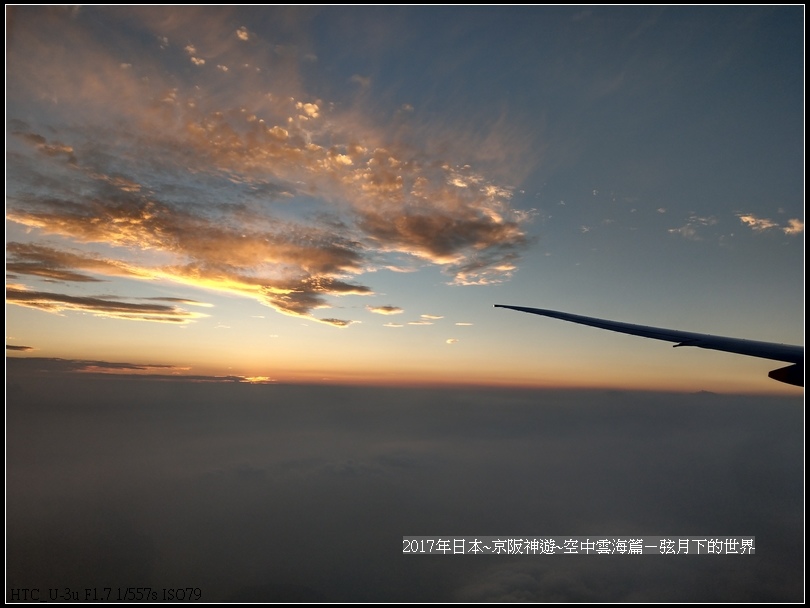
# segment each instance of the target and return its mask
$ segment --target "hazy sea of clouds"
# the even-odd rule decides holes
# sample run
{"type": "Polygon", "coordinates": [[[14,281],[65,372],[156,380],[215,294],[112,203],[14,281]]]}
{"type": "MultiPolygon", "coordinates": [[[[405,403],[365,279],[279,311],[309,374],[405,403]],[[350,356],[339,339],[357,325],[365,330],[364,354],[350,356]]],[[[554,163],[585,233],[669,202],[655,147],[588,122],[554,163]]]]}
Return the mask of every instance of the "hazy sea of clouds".
{"type": "Polygon", "coordinates": [[[199,587],[204,601],[801,601],[803,597],[803,398],[703,394],[485,389],[405,389],[186,382],[70,373],[32,373],[10,364],[7,383],[7,599],[11,588],[199,587]],[[403,535],[667,535],[756,535],[755,556],[403,556],[403,535]]]}

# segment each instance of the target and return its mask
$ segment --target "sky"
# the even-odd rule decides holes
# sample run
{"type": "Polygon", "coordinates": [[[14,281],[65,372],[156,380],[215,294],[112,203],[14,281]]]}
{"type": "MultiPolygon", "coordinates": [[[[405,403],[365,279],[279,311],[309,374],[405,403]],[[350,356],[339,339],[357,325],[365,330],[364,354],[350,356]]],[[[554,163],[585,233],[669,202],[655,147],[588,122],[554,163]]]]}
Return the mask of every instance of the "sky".
{"type": "Polygon", "coordinates": [[[503,309],[494,304],[525,306],[716,335],[801,345],[804,322],[804,7],[81,7],[14,7],[6,12],[6,600],[14,589],[199,588],[204,601],[541,601],[796,602],[804,599],[804,391],[767,378],[778,362],[672,345],[503,309]],[[402,555],[405,535],[616,536],[629,535],[756,536],[755,556],[556,560],[550,556],[465,559],[402,555]]]}
{"type": "Polygon", "coordinates": [[[772,362],[718,353],[673,351],[667,345],[492,308],[494,304],[532,306],[655,326],[800,345],[804,303],[803,6],[785,7],[509,7],[321,7],[18,7],[7,12],[6,181],[7,342],[14,356],[131,364],[133,372],[225,376],[272,382],[584,387],[796,393],[767,378],[772,362]]]}

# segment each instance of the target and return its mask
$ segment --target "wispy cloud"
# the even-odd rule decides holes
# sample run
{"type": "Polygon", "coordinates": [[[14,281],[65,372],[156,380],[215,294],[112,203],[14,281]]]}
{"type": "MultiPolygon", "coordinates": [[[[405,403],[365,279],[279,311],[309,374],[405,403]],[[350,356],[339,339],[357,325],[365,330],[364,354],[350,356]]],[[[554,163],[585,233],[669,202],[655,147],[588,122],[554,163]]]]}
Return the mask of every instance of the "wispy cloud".
{"type": "MultiPolygon", "coordinates": [[[[8,186],[8,219],[35,230],[84,244],[106,246],[94,269],[76,258],[41,259],[46,252],[20,252],[15,264],[27,264],[26,272],[64,281],[92,281],[87,272],[108,274],[128,264],[147,276],[246,295],[283,313],[315,319],[314,310],[330,307],[332,296],[372,294],[372,287],[355,282],[356,277],[380,268],[438,264],[457,285],[487,284],[509,279],[528,240],[524,228],[531,215],[512,209],[510,188],[477,171],[454,153],[441,154],[402,143],[360,111],[311,96],[302,88],[297,74],[309,48],[278,50],[277,45],[217,17],[179,11],[169,20],[166,11],[132,10],[132,19],[153,30],[159,44],[145,56],[112,57],[81,20],[63,21],[52,11],[34,27],[32,21],[14,26],[23,29],[9,78],[16,95],[59,100],[59,105],[48,105],[49,128],[13,122],[19,135],[7,158],[16,171],[8,186]],[[193,78],[169,77],[164,64],[172,58],[198,59],[193,78]],[[79,44],[74,55],[54,52],[48,27],[79,44]],[[142,268],[131,261],[136,253],[148,250],[168,260],[158,268],[142,268]],[[308,213],[302,200],[317,204],[326,215],[308,213]],[[261,64],[267,73],[259,86],[255,68],[261,64]],[[191,40],[182,47],[168,45],[168,40],[191,40]],[[69,111],[70,127],[59,120],[69,111]]],[[[319,319],[332,325],[347,326],[346,319],[319,319]]]]}
{"type": "Polygon", "coordinates": [[[319,319],[323,323],[334,325],[332,326],[343,328],[355,323],[359,323],[359,321],[355,321],[345,320],[333,318],[319,319]]]}
{"type": "Polygon", "coordinates": [[[126,362],[113,362],[94,360],[87,360],[35,357],[36,358],[14,359],[15,364],[40,371],[69,372],[87,372],[102,373],[107,372],[120,373],[143,372],[152,372],[165,370],[184,371],[189,369],[171,365],[161,364],[138,364],[126,362]]]}
{"type": "Polygon", "coordinates": [[[692,213],[684,225],[679,228],[674,228],[667,230],[671,234],[677,234],[689,240],[702,240],[701,229],[717,224],[717,220],[714,216],[702,217],[692,213]]]}
{"type": "Polygon", "coordinates": [[[368,88],[371,84],[371,78],[362,76],[358,74],[354,74],[348,81],[358,84],[362,88],[368,88]]]}
{"type": "Polygon", "coordinates": [[[191,368],[172,365],[152,363],[139,363],[42,357],[6,357],[7,366],[16,374],[23,373],[40,374],[44,372],[51,378],[57,374],[74,375],[72,374],[115,376],[148,381],[160,381],[216,383],[273,383],[273,378],[262,376],[253,376],[231,375],[224,376],[189,374],[191,368]]]}
{"type": "Polygon", "coordinates": [[[34,350],[33,347],[22,345],[16,345],[6,344],[6,350],[19,351],[25,352],[28,351],[34,350]]]}
{"type": "Polygon", "coordinates": [[[804,231],[804,224],[802,220],[798,219],[790,219],[788,225],[788,226],[781,228],[785,233],[789,235],[799,234],[804,231]]]}
{"type": "Polygon", "coordinates": [[[67,310],[85,312],[101,317],[129,320],[175,323],[187,323],[197,318],[207,316],[201,313],[190,312],[174,306],[155,304],[148,304],[111,299],[106,297],[73,296],[64,294],[29,290],[14,286],[6,286],[6,299],[8,303],[53,313],[60,313],[67,310]]]}
{"type": "MultiPolygon", "coordinates": [[[[71,281],[93,281],[98,279],[74,271],[82,269],[105,274],[167,280],[250,296],[284,313],[309,317],[313,309],[327,307],[325,295],[370,294],[370,288],[337,278],[359,270],[361,257],[356,245],[321,230],[279,222],[275,233],[234,225],[221,224],[210,218],[196,216],[174,206],[139,201],[133,193],[123,193],[117,200],[91,201],[84,205],[57,200],[37,201],[27,209],[9,210],[8,219],[80,242],[114,244],[129,250],[151,250],[172,255],[179,263],[155,267],[138,266],[118,260],[106,260],[62,252],[51,248],[17,244],[11,250],[15,259],[9,267],[12,271],[71,281]]],[[[342,324],[333,319],[325,322],[334,325],[342,324]]]]}
{"type": "Polygon", "coordinates": [[[387,306],[366,306],[366,309],[373,313],[385,315],[391,315],[400,314],[405,311],[401,308],[396,306],[385,305],[387,306]]]}
{"type": "MultiPolygon", "coordinates": [[[[148,300],[163,301],[181,304],[185,304],[194,306],[205,307],[212,307],[213,305],[209,303],[192,300],[187,298],[167,297],[149,297],[142,299],[148,300]]],[[[256,318],[262,318],[264,317],[258,316],[256,318]]]]}
{"type": "Polygon", "coordinates": [[[96,257],[62,251],[47,246],[14,242],[10,242],[6,247],[8,258],[6,269],[14,273],[39,276],[51,280],[71,282],[97,282],[103,280],[80,272],[76,270],[85,270],[105,275],[122,276],[138,276],[137,272],[131,270],[124,264],[102,259],[96,257]]]}
{"type": "Polygon", "coordinates": [[[798,219],[790,219],[787,225],[781,225],[775,221],[767,218],[760,218],[752,214],[738,214],[738,217],[742,223],[756,232],[762,232],[772,230],[778,230],[787,235],[797,235],[802,233],[804,229],[804,224],[802,220],[798,219]]]}
{"type": "Polygon", "coordinates": [[[36,133],[16,131],[11,133],[31,145],[39,152],[46,156],[55,157],[61,157],[71,163],[75,162],[75,158],[73,155],[73,148],[70,146],[58,141],[49,142],[45,137],[36,133]]]}

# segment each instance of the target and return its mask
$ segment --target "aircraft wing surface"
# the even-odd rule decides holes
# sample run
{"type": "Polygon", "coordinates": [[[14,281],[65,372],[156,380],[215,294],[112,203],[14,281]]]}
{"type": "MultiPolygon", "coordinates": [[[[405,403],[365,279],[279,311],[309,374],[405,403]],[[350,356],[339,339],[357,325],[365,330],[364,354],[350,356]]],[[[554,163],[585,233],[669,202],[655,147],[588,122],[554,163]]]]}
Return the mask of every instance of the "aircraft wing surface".
{"type": "Polygon", "coordinates": [[[619,322],[545,309],[505,305],[494,306],[553,318],[622,333],[666,341],[675,343],[674,346],[691,346],[792,363],[793,365],[773,371],[768,375],[773,379],[803,387],[804,363],[804,347],[797,346],[726,337],[619,322]]]}

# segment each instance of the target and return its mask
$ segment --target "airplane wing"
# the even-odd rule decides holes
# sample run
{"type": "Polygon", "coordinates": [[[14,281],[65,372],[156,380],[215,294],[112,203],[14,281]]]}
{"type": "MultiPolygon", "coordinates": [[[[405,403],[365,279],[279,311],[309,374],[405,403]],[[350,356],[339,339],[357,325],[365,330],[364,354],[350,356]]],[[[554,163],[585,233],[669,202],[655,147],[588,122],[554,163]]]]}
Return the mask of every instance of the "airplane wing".
{"type": "Polygon", "coordinates": [[[674,346],[691,346],[792,363],[792,365],[772,371],[768,374],[772,379],[798,386],[804,386],[804,347],[725,337],[625,323],[584,316],[544,309],[504,305],[495,306],[558,319],[618,332],[671,342],[675,342],[674,346]]]}

